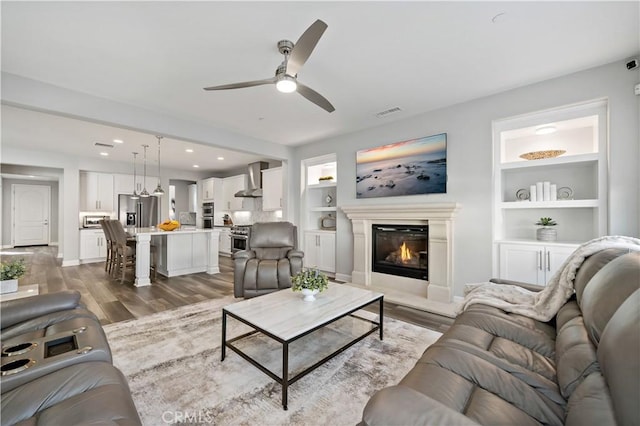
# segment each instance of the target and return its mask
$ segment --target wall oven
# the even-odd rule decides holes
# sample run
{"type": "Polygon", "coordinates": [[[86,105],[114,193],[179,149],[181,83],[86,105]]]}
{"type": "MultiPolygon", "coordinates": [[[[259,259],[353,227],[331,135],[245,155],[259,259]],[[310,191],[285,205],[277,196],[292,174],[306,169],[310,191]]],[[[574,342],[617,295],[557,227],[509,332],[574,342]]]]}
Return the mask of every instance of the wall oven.
{"type": "Polygon", "coordinates": [[[212,229],[214,226],[214,203],[203,203],[203,228],[208,229],[212,229]]]}

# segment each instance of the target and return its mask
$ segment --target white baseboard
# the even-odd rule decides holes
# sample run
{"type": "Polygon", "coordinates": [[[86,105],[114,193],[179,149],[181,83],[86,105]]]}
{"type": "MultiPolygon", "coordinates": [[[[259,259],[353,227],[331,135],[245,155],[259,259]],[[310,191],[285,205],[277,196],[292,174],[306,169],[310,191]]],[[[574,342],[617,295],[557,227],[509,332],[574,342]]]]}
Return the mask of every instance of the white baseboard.
{"type": "Polygon", "coordinates": [[[75,260],[63,260],[61,267],[77,266],[81,264],[80,263],[78,259],[73,259],[75,260]]]}
{"type": "Polygon", "coordinates": [[[2,245],[2,249],[13,248],[13,245],[11,244],[7,245],[2,245]]]}
{"type": "Polygon", "coordinates": [[[345,282],[351,282],[351,275],[346,274],[336,273],[335,276],[335,280],[345,282]]]}

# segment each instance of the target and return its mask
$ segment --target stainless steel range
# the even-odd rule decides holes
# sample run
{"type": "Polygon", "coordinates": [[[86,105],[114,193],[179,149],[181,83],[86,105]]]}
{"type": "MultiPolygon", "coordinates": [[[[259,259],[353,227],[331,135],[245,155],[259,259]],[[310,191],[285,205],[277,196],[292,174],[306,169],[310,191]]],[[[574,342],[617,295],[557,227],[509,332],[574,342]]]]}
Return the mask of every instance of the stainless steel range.
{"type": "Polygon", "coordinates": [[[231,237],[231,249],[232,253],[243,250],[249,250],[249,241],[251,230],[251,225],[237,225],[232,227],[230,231],[231,237]]]}

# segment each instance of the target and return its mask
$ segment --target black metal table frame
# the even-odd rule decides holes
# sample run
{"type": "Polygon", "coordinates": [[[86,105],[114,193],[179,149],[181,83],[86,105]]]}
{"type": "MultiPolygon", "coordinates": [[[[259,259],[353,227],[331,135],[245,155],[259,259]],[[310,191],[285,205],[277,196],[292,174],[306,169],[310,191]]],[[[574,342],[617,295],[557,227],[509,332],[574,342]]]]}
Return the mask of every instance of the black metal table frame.
{"type": "Polygon", "coordinates": [[[337,317],[331,319],[289,340],[284,340],[264,330],[257,325],[237,316],[223,308],[222,315],[222,334],[221,361],[224,361],[226,354],[226,347],[228,347],[250,363],[259,369],[282,386],[282,403],[284,411],[288,409],[288,387],[315,369],[374,332],[379,330],[379,338],[383,341],[383,295],[380,296],[349,311],[337,317]],[[372,323],[375,327],[343,346],[324,358],[318,361],[293,377],[289,378],[288,372],[289,344],[346,316],[351,316],[356,319],[372,323]],[[273,339],[282,344],[283,351],[282,370],[282,377],[280,377],[235,346],[232,343],[258,333],[261,333],[273,339]],[[227,315],[253,328],[254,330],[233,338],[227,341],[226,338],[226,329],[227,315]],[[352,314],[357,311],[376,302],[379,302],[379,318],[378,322],[366,319],[352,314]]]}

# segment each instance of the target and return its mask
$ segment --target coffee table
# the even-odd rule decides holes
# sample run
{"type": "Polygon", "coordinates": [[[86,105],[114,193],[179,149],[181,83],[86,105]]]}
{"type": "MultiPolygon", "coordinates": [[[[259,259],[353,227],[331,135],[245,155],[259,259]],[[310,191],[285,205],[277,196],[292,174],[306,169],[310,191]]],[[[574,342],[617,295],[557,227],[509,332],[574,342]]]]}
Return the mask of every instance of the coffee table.
{"type": "Polygon", "coordinates": [[[381,341],[383,337],[383,294],[331,282],[328,289],[316,296],[316,300],[312,302],[303,302],[301,294],[288,289],[227,305],[222,312],[222,334],[221,361],[225,360],[227,347],[258,368],[282,386],[282,406],[287,411],[288,387],[295,382],[362,339],[378,330],[381,341]],[[289,345],[293,342],[350,315],[358,321],[366,321],[374,326],[352,339],[330,354],[315,362],[297,374],[289,378],[289,345]],[[281,377],[237,346],[240,341],[259,333],[265,335],[282,345],[282,372],[281,377]],[[252,328],[254,330],[227,340],[227,316],[234,318],[252,328]],[[377,322],[353,314],[357,311],[375,302],[379,302],[379,316],[377,322]]]}

